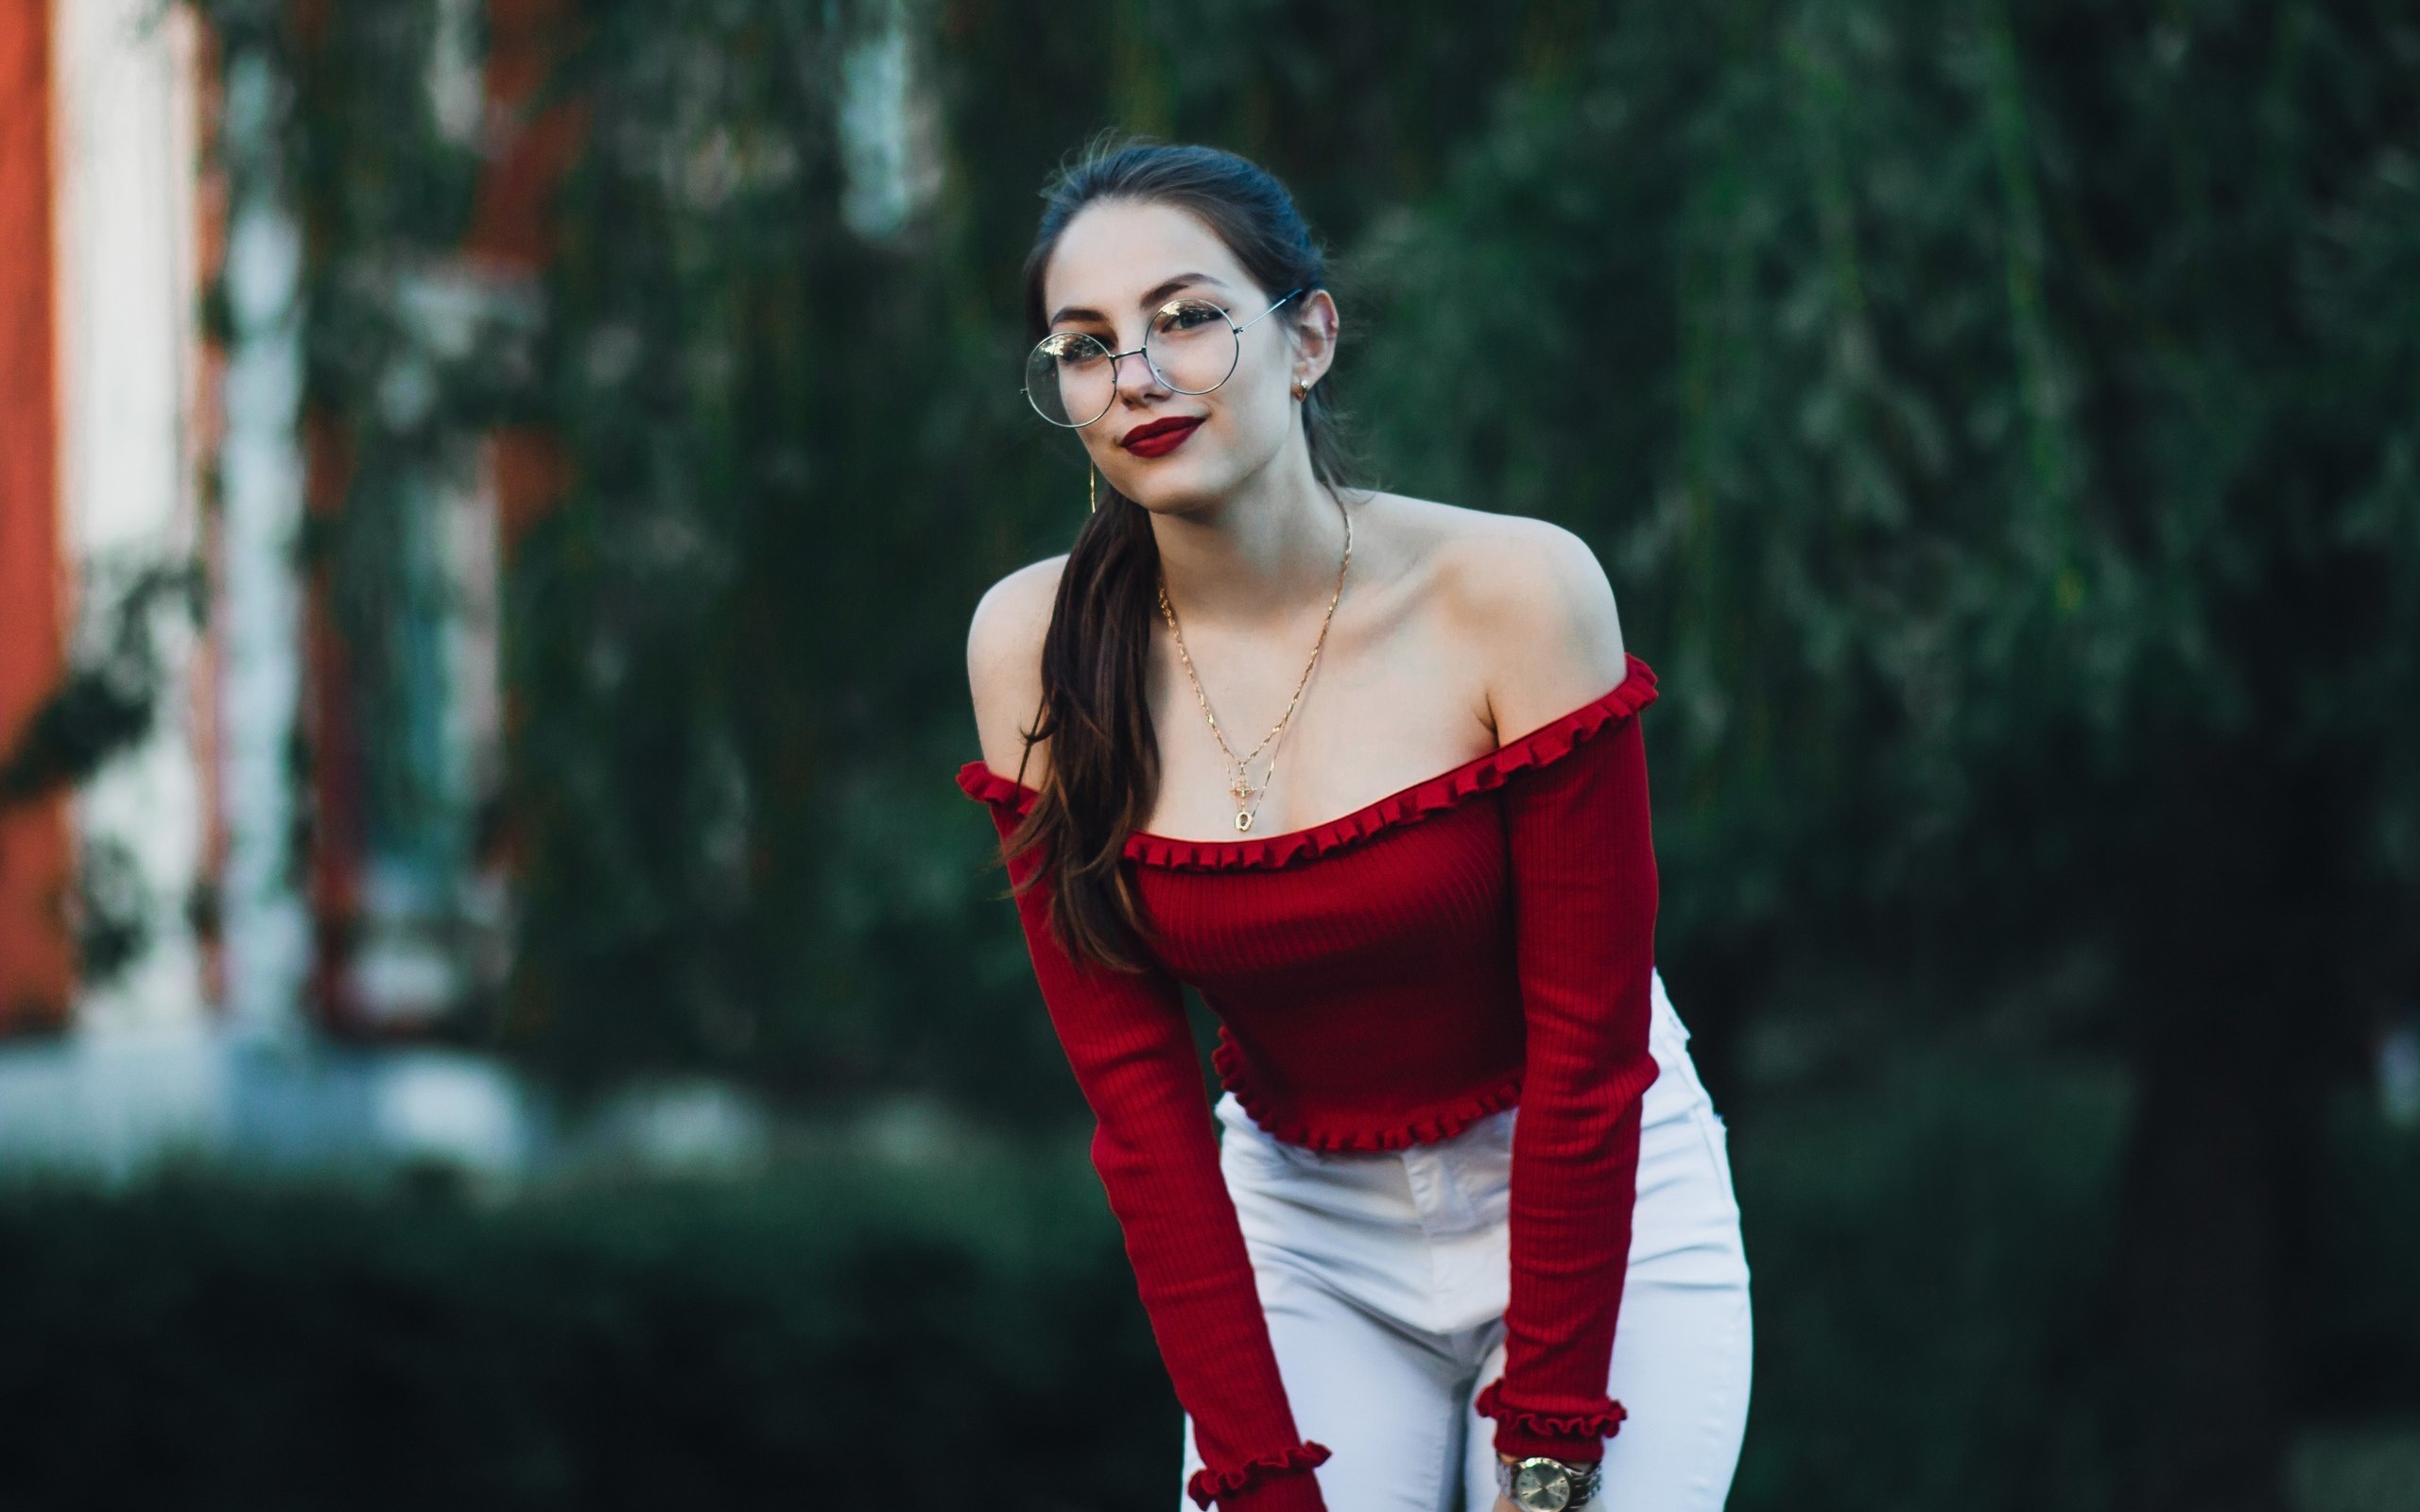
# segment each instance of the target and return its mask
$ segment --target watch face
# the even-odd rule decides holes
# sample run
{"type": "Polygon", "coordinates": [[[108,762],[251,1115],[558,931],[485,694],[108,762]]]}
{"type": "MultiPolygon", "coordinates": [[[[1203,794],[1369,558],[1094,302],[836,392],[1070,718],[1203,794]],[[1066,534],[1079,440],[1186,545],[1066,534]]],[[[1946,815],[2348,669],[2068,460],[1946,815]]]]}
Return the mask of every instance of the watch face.
{"type": "Polygon", "coordinates": [[[1511,1499],[1525,1512],[1564,1512],[1571,1501],[1571,1484],[1567,1474],[1559,1464],[1531,1460],[1519,1465],[1511,1479],[1511,1499]]]}

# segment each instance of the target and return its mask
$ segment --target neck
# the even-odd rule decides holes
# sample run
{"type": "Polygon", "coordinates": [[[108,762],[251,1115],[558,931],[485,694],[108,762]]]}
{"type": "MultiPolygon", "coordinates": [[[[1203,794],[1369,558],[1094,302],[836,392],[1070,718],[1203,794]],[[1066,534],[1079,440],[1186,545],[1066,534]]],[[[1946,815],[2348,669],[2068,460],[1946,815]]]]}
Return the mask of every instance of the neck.
{"type": "Polygon", "coordinates": [[[1316,595],[1322,604],[1335,582],[1346,530],[1337,497],[1315,477],[1299,439],[1259,474],[1232,494],[1198,510],[1153,516],[1152,524],[1168,590],[1189,617],[1232,621],[1273,619],[1300,613],[1306,600],[1316,595]]]}

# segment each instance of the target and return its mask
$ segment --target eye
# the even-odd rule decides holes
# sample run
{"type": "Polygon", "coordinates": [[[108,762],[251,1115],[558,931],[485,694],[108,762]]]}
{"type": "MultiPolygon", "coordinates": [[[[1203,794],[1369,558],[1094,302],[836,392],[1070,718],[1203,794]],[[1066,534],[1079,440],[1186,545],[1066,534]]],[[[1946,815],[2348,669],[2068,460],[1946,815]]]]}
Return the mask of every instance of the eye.
{"type": "Polygon", "coordinates": [[[1155,324],[1162,329],[1173,332],[1188,331],[1213,323],[1225,324],[1226,314],[1217,305],[1203,300],[1180,300],[1164,306],[1155,318],[1155,324]]]}
{"type": "Polygon", "coordinates": [[[1078,366],[1099,359],[1106,355],[1106,350],[1094,336],[1081,333],[1056,333],[1041,342],[1041,350],[1062,366],[1078,366]]]}

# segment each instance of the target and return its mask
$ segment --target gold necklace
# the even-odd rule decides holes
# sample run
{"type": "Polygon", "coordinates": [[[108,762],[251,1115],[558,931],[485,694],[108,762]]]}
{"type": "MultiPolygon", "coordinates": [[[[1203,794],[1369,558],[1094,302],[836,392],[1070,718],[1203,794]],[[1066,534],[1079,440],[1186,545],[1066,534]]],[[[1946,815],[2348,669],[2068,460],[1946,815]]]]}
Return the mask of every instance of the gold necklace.
{"type": "Polygon", "coordinates": [[[1352,554],[1353,534],[1350,515],[1339,499],[1346,534],[1335,589],[1306,665],[1283,714],[1249,753],[1237,756],[1224,736],[1192,663],[1163,576],[1158,585],[1158,602],[1196,698],[1214,737],[1225,756],[1230,771],[1229,790],[1236,804],[1236,828],[1240,833],[1249,832],[1276,771],[1276,754],[1271,743],[1279,740],[1295,713],[1320,657],[1339,603],[1352,554]],[[1257,784],[1250,779],[1249,764],[1269,748],[1269,766],[1257,784]]]}

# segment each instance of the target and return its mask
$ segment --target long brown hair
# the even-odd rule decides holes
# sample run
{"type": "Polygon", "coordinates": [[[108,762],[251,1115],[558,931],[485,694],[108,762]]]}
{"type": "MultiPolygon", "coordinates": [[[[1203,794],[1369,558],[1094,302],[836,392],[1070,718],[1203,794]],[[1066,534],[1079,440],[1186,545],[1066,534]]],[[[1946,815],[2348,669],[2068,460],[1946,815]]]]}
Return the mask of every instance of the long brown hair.
{"type": "MultiPolygon", "coordinates": [[[[1012,855],[1038,847],[1044,859],[1034,877],[1050,883],[1052,932],[1074,958],[1135,970],[1151,933],[1122,857],[1127,841],[1147,818],[1156,799],[1161,763],[1147,700],[1147,667],[1160,564],[1148,511],[1102,482],[1098,508],[1080,525],[1062,574],[1042,655],[1042,702],[1025,746],[1049,742],[1049,760],[1036,801],[1010,843],[1012,855]]],[[[1211,228],[1248,275],[1269,295],[1327,287],[1326,258],[1281,182],[1239,155],[1205,146],[1114,142],[1098,145],[1057,176],[1045,192],[1046,207],[1025,268],[1027,315],[1035,340],[1047,332],[1043,283],[1058,239],[1078,212],[1103,199],[1165,204],[1186,210],[1211,228]]],[[[1331,490],[1344,485],[1345,454],[1328,384],[1314,386],[1302,405],[1314,474],[1331,490]]]]}

